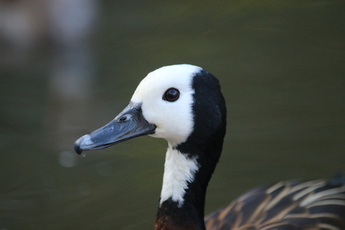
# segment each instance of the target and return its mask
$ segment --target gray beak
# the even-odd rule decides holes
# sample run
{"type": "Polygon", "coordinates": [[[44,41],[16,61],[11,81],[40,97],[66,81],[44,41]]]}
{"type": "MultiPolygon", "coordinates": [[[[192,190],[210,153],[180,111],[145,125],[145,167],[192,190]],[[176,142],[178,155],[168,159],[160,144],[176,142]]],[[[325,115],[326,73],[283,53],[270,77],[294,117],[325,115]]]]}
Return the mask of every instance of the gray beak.
{"type": "Polygon", "coordinates": [[[154,134],[156,126],[147,122],[143,116],[141,106],[141,104],[136,104],[130,103],[122,112],[106,125],[92,132],[81,137],[75,141],[74,146],[75,151],[80,154],[84,151],[88,150],[92,150],[103,149],[124,141],[140,136],[151,134],[154,134]]]}

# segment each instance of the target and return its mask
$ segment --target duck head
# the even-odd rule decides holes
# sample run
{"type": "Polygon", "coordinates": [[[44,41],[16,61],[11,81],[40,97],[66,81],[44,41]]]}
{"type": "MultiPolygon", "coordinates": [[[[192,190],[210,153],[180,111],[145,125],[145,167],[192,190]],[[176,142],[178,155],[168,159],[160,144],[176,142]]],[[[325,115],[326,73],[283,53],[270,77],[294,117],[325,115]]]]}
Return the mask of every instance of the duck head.
{"type": "Polygon", "coordinates": [[[204,139],[212,136],[214,131],[224,124],[226,111],[223,97],[220,91],[218,80],[202,68],[193,65],[183,64],[162,67],[148,74],[140,83],[134,93],[127,107],[118,115],[114,119],[104,126],[90,133],[83,136],[76,141],[74,145],[75,151],[79,154],[87,150],[94,150],[106,148],[110,146],[139,136],[148,135],[153,137],[166,139],[170,147],[175,147],[187,141],[191,134],[195,133],[196,138],[204,139]]]}

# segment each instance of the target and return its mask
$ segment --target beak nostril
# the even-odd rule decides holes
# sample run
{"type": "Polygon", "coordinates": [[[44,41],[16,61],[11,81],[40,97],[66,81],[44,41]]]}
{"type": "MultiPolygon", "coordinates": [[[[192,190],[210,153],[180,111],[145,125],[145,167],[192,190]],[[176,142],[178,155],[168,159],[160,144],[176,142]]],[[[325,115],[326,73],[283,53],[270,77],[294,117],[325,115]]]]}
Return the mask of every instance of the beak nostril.
{"type": "Polygon", "coordinates": [[[120,117],[117,121],[119,123],[125,122],[130,119],[131,116],[128,114],[125,115],[120,117]]]}

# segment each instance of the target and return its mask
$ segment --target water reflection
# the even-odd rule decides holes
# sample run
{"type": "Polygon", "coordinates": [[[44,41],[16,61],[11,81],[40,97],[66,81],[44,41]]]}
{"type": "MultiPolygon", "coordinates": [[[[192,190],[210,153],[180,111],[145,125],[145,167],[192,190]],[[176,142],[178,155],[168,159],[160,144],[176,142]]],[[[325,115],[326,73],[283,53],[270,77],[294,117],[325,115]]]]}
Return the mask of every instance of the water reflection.
{"type": "Polygon", "coordinates": [[[85,122],[89,109],[86,103],[91,96],[92,91],[90,87],[95,76],[95,60],[93,52],[93,37],[99,11],[97,1],[93,0],[82,1],[76,0],[61,1],[47,0],[22,0],[17,1],[0,1],[0,38],[2,53],[1,71],[3,87],[13,86],[9,90],[2,88],[3,96],[8,106],[3,116],[10,132],[5,133],[6,144],[3,145],[4,161],[1,172],[2,182],[2,195],[0,201],[0,229],[59,229],[66,228],[59,224],[54,224],[54,218],[60,223],[62,213],[60,203],[71,202],[79,195],[89,196],[92,190],[88,182],[82,180],[77,182],[75,186],[68,187],[60,176],[64,174],[63,168],[75,167],[77,163],[77,157],[72,151],[70,143],[77,126],[85,122]],[[11,118],[8,114],[14,111],[18,116],[11,118]],[[44,70],[38,71],[39,75],[35,74],[34,68],[44,70]],[[32,116],[25,116],[28,112],[32,116]]]}
{"type": "Polygon", "coordinates": [[[74,167],[76,164],[77,159],[77,155],[73,152],[69,151],[63,151],[59,154],[58,159],[58,160],[61,166],[66,167],[74,167]]]}
{"type": "Polygon", "coordinates": [[[249,188],[277,180],[299,178],[312,179],[330,176],[336,169],[344,169],[345,132],[344,77],[345,5],[340,1],[303,1],[291,3],[248,1],[254,4],[219,2],[181,1],[151,5],[138,1],[133,2],[91,1],[18,0],[14,1],[0,1],[0,82],[0,143],[2,160],[0,164],[0,229],[151,229],[160,192],[165,146],[163,141],[143,137],[100,152],[90,153],[84,158],[73,154],[72,144],[77,137],[106,123],[126,105],[139,80],[148,72],[163,65],[185,62],[202,66],[219,77],[228,104],[229,124],[223,156],[210,185],[207,200],[207,212],[222,206],[249,188]],[[30,13],[40,20],[31,20],[30,13]],[[31,26],[32,21],[38,21],[37,26],[31,26]],[[75,6],[83,1],[82,7],[75,6]]]}

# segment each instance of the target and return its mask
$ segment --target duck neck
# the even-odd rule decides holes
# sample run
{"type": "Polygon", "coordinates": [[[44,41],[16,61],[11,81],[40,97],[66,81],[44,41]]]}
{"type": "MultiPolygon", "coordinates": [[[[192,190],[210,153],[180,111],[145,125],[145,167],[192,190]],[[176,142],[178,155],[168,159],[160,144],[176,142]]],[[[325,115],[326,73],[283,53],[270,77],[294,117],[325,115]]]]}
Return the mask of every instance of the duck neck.
{"type": "Polygon", "coordinates": [[[211,145],[204,144],[199,146],[183,143],[175,147],[169,146],[166,154],[166,158],[164,172],[160,203],[154,230],[189,229],[205,230],[204,219],[204,210],[205,198],[207,186],[220,156],[221,147],[209,148],[202,147],[211,145]]]}

